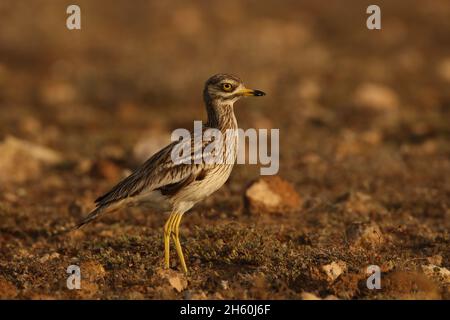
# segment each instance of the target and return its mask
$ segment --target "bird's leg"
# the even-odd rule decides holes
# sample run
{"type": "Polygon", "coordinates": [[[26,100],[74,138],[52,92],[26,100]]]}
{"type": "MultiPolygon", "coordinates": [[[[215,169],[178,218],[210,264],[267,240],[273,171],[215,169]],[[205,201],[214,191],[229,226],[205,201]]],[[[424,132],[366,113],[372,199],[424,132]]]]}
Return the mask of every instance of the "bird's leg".
{"type": "Polygon", "coordinates": [[[164,239],[165,259],[165,267],[167,270],[170,266],[170,236],[172,231],[173,223],[176,217],[176,213],[171,213],[167,221],[164,226],[164,239]]]}
{"type": "Polygon", "coordinates": [[[188,271],[187,268],[184,257],[182,249],[179,238],[179,227],[183,214],[178,213],[176,216],[174,224],[174,230],[172,230],[172,233],[173,239],[175,243],[176,248],[183,271],[187,274],[188,271]]]}

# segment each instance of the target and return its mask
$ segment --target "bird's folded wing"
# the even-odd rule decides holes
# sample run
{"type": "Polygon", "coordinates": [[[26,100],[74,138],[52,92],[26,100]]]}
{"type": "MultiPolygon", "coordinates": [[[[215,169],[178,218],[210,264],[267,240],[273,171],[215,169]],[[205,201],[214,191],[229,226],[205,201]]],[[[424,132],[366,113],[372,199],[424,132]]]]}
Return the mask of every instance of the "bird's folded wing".
{"type": "MultiPolygon", "coordinates": [[[[209,166],[203,162],[195,163],[194,158],[199,157],[198,152],[194,153],[194,137],[191,140],[175,141],[155,154],[150,158],[130,175],[121,181],[107,193],[95,200],[97,207],[105,206],[120,200],[138,195],[143,192],[159,189],[164,194],[172,194],[184,186],[195,180],[198,175],[204,175],[209,166]],[[182,148],[185,143],[189,144],[190,156],[189,154],[174,162],[172,158],[172,151],[175,147],[182,148]]],[[[201,150],[203,151],[208,142],[203,142],[201,150]]]]}

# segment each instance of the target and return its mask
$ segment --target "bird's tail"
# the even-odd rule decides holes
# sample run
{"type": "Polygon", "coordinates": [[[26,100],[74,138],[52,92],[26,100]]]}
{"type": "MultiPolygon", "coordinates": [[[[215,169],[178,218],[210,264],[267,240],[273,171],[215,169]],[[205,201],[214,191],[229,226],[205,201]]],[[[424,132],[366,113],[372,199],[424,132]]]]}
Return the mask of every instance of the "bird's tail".
{"type": "Polygon", "coordinates": [[[106,207],[104,206],[98,206],[93,210],[81,221],[74,227],[73,226],[72,230],[76,230],[87,224],[95,219],[104,211],[106,207]]]}

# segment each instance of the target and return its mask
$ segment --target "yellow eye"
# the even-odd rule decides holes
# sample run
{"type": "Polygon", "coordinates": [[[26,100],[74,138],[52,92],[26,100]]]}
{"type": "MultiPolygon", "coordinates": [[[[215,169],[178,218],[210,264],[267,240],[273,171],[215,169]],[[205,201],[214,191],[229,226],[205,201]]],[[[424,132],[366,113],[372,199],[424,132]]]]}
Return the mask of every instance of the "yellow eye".
{"type": "Polygon", "coordinates": [[[226,91],[231,91],[232,89],[232,85],[229,83],[224,83],[222,86],[223,90],[226,91]]]}

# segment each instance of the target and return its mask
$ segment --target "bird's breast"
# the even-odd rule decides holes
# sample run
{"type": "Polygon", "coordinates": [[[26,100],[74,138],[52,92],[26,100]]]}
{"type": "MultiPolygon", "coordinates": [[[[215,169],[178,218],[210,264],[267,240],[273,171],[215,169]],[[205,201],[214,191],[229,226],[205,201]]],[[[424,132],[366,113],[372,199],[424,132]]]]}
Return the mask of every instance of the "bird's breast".
{"type": "Polygon", "coordinates": [[[200,201],[204,199],[222,187],[229,177],[233,168],[233,164],[218,164],[206,169],[206,173],[202,180],[196,180],[187,186],[177,194],[174,198],[175,202],[183,201],[196,202],[200,201]]]}

